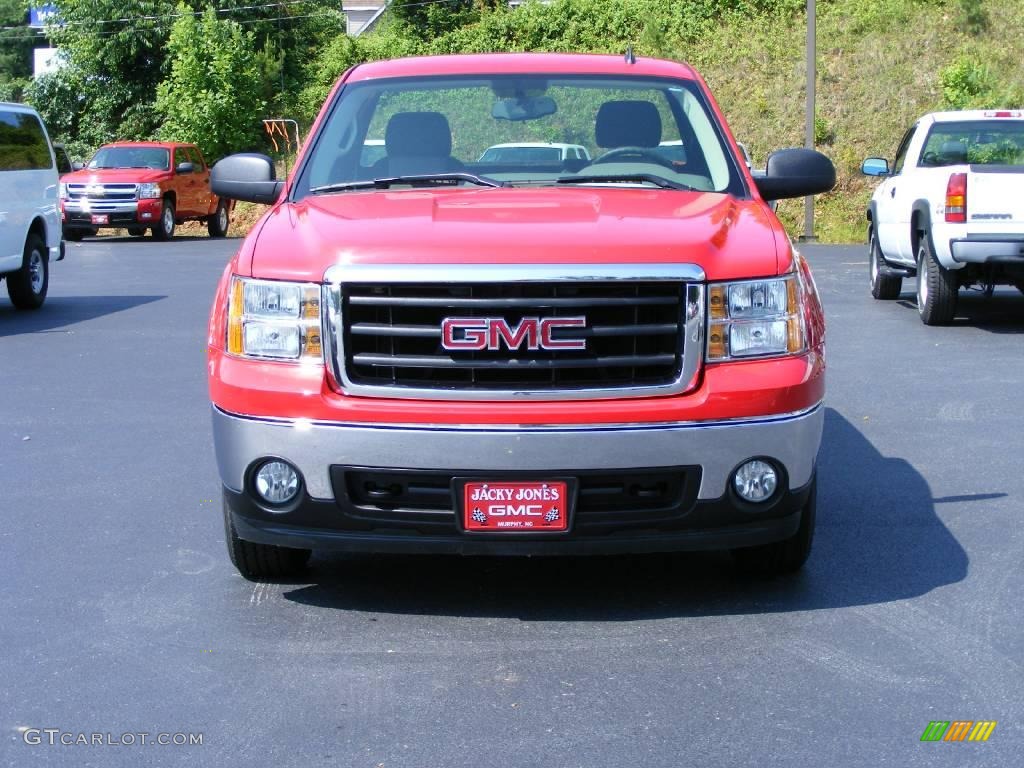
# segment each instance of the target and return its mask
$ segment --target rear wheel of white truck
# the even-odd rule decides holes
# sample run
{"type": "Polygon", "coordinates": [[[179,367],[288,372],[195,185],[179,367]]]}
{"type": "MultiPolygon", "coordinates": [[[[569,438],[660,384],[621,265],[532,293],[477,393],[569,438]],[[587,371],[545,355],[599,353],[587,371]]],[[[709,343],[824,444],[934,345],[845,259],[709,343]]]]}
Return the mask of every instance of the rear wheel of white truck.
{"type": "Polygon", "coordinates": [[[918,238],[917,267],[917,301],[919,316],[925,325],[942,325],[950,323],[955,315],[958,294],[957,278],[951,271],[944,268],[936,259],[931,242],[930,235],[923,231],[918,238]]]}
{"type": "Polygon", "coordinates": [[[769,544],[732,550],[732,555],[739,569],[746,574],[767,577],[783,575],[798,571],[806,561],[811,551],[816,517],[816,472],[808,498],[802,510],[799,528],[794,535],[786,539],[769,544]]]}
{"type": "Polygon", "coordinates": [[[902,278],[898,276],[887,275],[882,272],[886,266],[883,258],[878,239],[873,227],[869,229],[869,260],[871,295],[877,300],[892,300],[899,297],[902,287],[902,278]]]}
{"type": "Polygon", "coordinates": [[[296,574],[302,570],[311,556],[311,550],[289,548],[252,542],[239,538],[232,522],[230,509],[225,498],[223,508],[226,542],[230,560],[244,578],[254,581],[280,579],[296,574]]]}

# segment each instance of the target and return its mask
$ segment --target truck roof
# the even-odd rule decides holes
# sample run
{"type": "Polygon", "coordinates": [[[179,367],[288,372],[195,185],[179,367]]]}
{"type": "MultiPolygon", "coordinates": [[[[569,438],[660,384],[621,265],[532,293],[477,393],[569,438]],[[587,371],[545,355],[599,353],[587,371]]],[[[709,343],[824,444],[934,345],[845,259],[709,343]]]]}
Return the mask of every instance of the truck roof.
{"type": "Polygon", "coordinates": [[[637,56],[634,63],[629,63],[624,55],[536,53],[511,53],[507,54],[471,54],[415,57],[360,64],[350,74],[346,81],[353,82],[382,78],[417,76],[531,74],[621,75],[676,78],[692,80],[696,78],[694,70],[684,63],[637,56]]]}
{"type": "Polygon", "coordinates": [[[1024,118],[1024,110],[1016,109],[994,109],[992,110],[968,110],[935,112],[924,115],[924,119],[930,119],[935,122],[960,122],[958,121],[1016,118],[1024,118]]]}

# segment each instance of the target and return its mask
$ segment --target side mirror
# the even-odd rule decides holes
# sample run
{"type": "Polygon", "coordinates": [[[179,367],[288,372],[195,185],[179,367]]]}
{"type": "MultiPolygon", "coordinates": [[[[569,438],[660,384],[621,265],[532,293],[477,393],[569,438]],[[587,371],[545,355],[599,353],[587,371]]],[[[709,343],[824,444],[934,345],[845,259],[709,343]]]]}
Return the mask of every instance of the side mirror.
{"type": "Polygon", "coordinates": [[[274,204],[280,195],[284,182],[277,180],[273,161],[265,155],[254,153],[242,153],[229,156],[217,162],[211,170],[211,188],[216,197],[266,204],[274,204]]]}
{"type": "Polygon", "coordinates": [[[829,191],[836,185],[836,171],[830,159],[817,151],[803,148],[790,148],[776,151],[768,156],[764,175],[756,177],[754,181],[762,197],[767,201],[808,196],[829,191]]]}
{"type": "Polygon", "coordinates": [[[81,170],[85,168],[85,164],[79,161],[72,162],[72,170],[77,171],[81,170]]]}
{"type": "Polygon", "coordinates": [[[877,177],[882,176],[886,176],[890,174],[889,166],[887,160],[883,158],[869,157],[861,164],[861,171],[864,175],[877,177]]]}
{"type": "Polygon", "coordinates": [[[188,174],[194,172],[194,167],[193,163],[189,162],[182,162],[177,165],[175,169],[176,173],[181,174],[188,174]]]}

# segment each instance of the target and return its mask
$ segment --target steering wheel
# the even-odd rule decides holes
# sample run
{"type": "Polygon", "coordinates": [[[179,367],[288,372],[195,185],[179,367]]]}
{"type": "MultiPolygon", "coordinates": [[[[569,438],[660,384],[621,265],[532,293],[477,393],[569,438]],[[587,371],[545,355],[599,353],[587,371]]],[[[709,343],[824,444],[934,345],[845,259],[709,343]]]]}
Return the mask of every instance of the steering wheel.
{"type": "Polygon", "coordinates": [[[621,162],[624,157],[636,157],[645,162],[653,163],[670,169],[674,169],[672,162],[651,148],[635,146],[624,146],[611,149],[600,157],[592,161],[591,165],[614,162],[621,162]]]}

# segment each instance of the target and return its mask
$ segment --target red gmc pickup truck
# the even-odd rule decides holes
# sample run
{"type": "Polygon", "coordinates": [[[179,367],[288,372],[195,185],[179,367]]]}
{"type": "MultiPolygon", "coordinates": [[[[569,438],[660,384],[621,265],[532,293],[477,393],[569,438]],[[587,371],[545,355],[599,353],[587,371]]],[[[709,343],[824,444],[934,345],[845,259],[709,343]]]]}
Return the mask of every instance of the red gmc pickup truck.
{"type": "Polygon", "coordinates": [[[705,83],[689,65],[631,56],[502,54],[407,59],[358,65],[342,77],[323,108],[288,180],[276,180],[272,161],[258,154],[234,155],[216,164],[212,184],[217,195],[271,204],[224,272],[211,312],[208,369],[229,556],[246,578],[278,578],[303,567],[313,549],[376,552],[542,555],[730,549],[741,566],[766,575],[797,570],[809,554],[815,519],[815,466],[823,426],[824,321],[811,273],[772,211],[769,201],[827,191],[836,181],[831,161],[810,149],[784,149],[770,155],[764,176],[753,179],[705,83]],[[541,141],[585,146],[587,157],[487,163],[486,147],[541,141]],[[665,141],[681,148],[669,162],[658,149],[665,141]]]}
{"type": "Polygon", "coordinates": [[[64,237],[68,240],[78,240],[103,228],[126,228],[132,236],[143,236],[148,228],[157,240],[170,240],[173,236],[176,224],[189,220],[206,221],[210,237],[225,237],[229,226],[232,203],[213,194],[210,189],[210,171],[201,153],[196,145],[171,142],[118,142],[102,146],[84,168],[61,177],[60,194],[64,237]]]}

